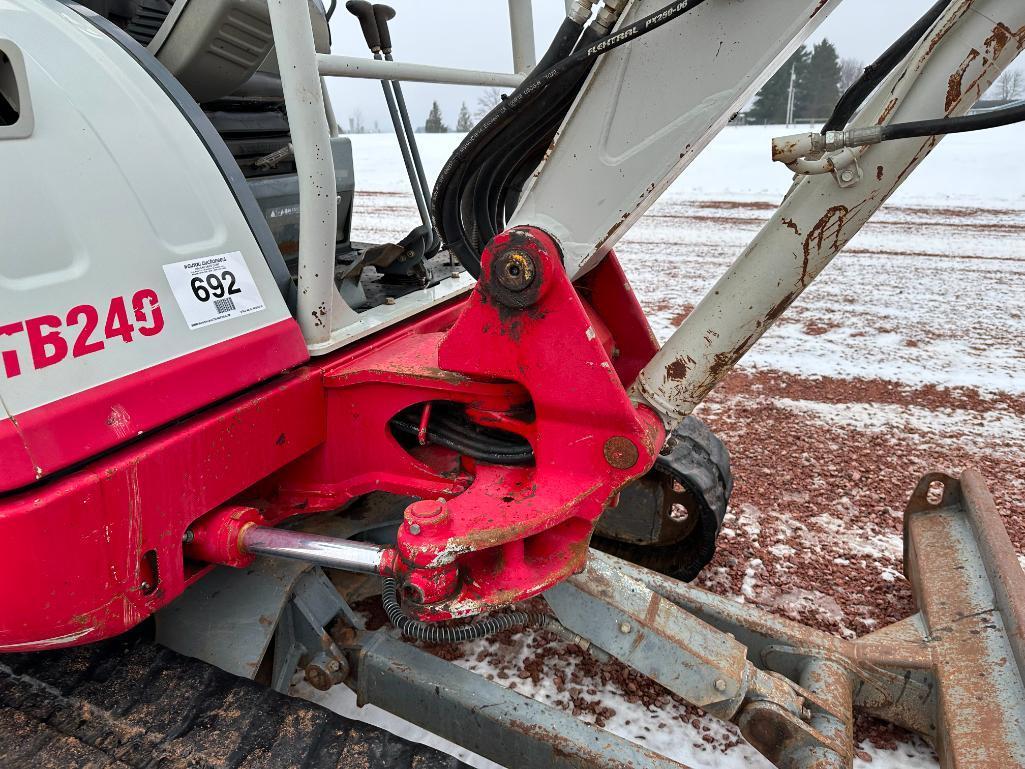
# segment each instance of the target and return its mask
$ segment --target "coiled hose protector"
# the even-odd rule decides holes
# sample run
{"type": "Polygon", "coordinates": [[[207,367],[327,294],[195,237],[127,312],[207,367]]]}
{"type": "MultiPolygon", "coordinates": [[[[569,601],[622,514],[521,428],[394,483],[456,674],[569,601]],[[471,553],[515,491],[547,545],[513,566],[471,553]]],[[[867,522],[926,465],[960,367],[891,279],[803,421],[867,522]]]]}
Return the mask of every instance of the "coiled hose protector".
{"type": "Polygon", "coordinates": [[[501,614],[466,625],[456,627],[440,626],[434,623],[427,623],[412,619],[402,611],[399,601],[397,580],[389,577],[384,579],[382,598],[383,607],[391,623],[406,636],[429,643],[455,643],[481,639],[499,632],[519,627],[545,628],[552,619],[547,615],[538,613],[512,612],[501,614]]]}

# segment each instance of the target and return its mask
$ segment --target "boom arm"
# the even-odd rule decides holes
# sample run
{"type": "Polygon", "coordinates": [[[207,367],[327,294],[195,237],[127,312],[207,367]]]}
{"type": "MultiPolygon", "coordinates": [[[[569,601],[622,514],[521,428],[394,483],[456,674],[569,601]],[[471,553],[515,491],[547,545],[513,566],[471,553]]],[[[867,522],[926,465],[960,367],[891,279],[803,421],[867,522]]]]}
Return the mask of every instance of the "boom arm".
{"type": "MultiPolygon", "coordinates": [[[[593,268],[690,163],[764,81],[838,3],[792,0],[754,5],[714,0],[640,41],[607,54],[594,71],[511,221],[515,225],[535,224],[556,236],[563,250],[567,270],[574,276],[593,268]]],[[[847,182],[828,174],[799,178],[776,214],[639,376],[632,389],[634,397],[656,408],[670,430],[695,408],[935,147],[941,136],[874,145],[836,159],[850,165],[847,182]]],[[[1025,6],[1016,0],[955,0],[908,58],[883,84],[852,123],[861,127],[965,114],[1021,51],[1025,37],[1025,6]]],[[[635,0],[624,15],[624,24],[658,8],[660,0],[635,0]]]]}
{"type": "MultiPolygon", "coordinates": [[[[603,55],[569,114],[546,159],[510,221],[510,226],[533,225],[550,232],[560,242],[571,277],[590,271],[700,153],[756,91],[838,5],[841,0],[760,0],[744,3],[731,0],[710,0],[665,26],[603,55]]],[[[633,0],[621,17],[619,29],[663,8],[668,0],[633,0]]]]}

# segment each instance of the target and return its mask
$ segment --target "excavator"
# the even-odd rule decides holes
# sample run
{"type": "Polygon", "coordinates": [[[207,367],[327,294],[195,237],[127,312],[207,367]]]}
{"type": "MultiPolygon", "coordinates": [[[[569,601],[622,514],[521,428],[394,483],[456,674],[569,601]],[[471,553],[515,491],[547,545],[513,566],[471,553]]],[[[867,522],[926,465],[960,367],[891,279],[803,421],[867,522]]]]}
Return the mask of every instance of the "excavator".
{"type": "Polygon", "coordinates": [[[0,0],[0,492],[0,767],[454,767],[457,759],[288,695],[294,683],[353,689],[358,698],[509,769],[541,767],[680,767],[672,759],[455,665],[424,649],[529,628],[554,635],[603,663],[614,659],[712,717],[735,724],[748,743],[779,769],[852,768],[855,714],[875,716],[927,739],[945,769],[1025,766],[1025,575],[980,474],[924,476],[905,512],[905,574],[916,595],[916,614],[856,640],[837,638],[688,585],[712,558],[732,487],[728,450],[692,412],[947,135],[1025,121],[1022,105],[973,113],[973,106],[1025,47],[1025,5],[1018,0],[938,0],[846,91],[822,129],[778,138],[765,154],[795,172],[781,206],[665,344],[658,345],[614,251],[618,241],[841,1],[837,0],[568,0],[565,20],[539,60],[534,53],[530,0],[509,0],[514,74],[396,62],[389,31],[395,10],[359,0],[347,2],[373,57],[332,53],[330,20],[341,8],[312,0],[0,0]],[[353,242],[355,179],[350,140],[339,130],[326,81],[334,76],[381,81],[421,223],[397,243],[353,242]],[[468,133],[429,188],[400,84],[405,82],[495,86],[511,92],[468,133]],[[373,631],[353,603],[378,599],[389,624],[373,631]]]}

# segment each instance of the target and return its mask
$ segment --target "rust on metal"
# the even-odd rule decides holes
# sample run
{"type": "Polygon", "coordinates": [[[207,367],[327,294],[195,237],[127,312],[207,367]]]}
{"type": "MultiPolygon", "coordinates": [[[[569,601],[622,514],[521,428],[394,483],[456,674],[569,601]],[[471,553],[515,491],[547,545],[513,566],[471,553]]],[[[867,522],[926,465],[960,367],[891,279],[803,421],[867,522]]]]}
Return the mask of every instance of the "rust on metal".
{"type": "MultiPolygon", "coordinates": [[[[535,724],[513,719],[509,721],[509,727],[540,742],[550,745],[553,752],[557,757],[578,761],[581,768],[590,767],[609,767],[608,755],[600,743],[593,748],[586,748],[578,741],[572,740],[557,730],[546,728],[539,724],[535,724]]],[[[633,761],[621,764],[616,769],[644,769],[664,760],[662,756],[645,748],[639,748],[651,764],[640,765],[633,761]]]]}
{"type": "Polygon", "coordinates": [[[808,273],[813,246],[817,253],[822,253],[825,244],[830,240],[829,249],[833,254],[841,249],[840,241],[843,228],[850,211],[845,205],[835,205],[827,209],[823,215],[812,228],[804,240],[802,270],[800,281],[803,287],[809,284],[808,273]]]}
{"type": "Polygon", "coordinates": [[[799,238],[802,234],[800,229],[793,219],[788,217],[784,217],[781,221],[782,224],[793,231],[799,238]]]}
{"type": "Polygon", "coordinates": [[[996,23],[991,34],[983,43],[983,51],[974,48],[969,51],[962,63],[950,76],[945,102],[946,113],[950,114],[964,96],[977,88],[981,97],[982,83],[992,66],[1000,57],[1009,43],[1013,41],[1020,51],[1025,43],[1025,27],[1014,31],[1004,23],[996,23]],[[964,83],[969,70],[981,58],[981,67],[979,73],[968,84],[964,83]]]}
{"type": "Polygon", "coordinates": [[[636,445],[628,438],[621,436],[615,436],[608,439],[604,444],[603,451],[606,460],[611,467],[621,470],[627,470],[635,466],[639,459],[639,451],[636,445]]]}
{"type": "MultiPolygon", "coordinates": [[[[747,739],[782,766],[850,767],[852,744],[852,724],[855,711],[875,716],[919,734],[935,746],[942,766],[998,769],[1025,764],[1025,575],[994,503],[978,472],[966,471],[959,480],[939,473],[923,477],[907,508],[905,570],[913,589],[920,613],[854,641],[837,638],[627,564],[617,563],[614,576],[595,578],[589,570],[585,588],[593,594],[614,596],[618,580],[638,580],[660,596],[635,617],[652,634],[666,603],[674,604],[746,645],[748,659],[761,661],[763,679],[753,683],[737,719],[747,739]],[[787,691],[783,684],[805,700],[798,719],[787,705],[787,691]],[[812,762],[792,763],[796,755],[812,762]]],[[[708,664],[721,665],[714,657],[708,664]]]]}
{"type": "Polygon", "coordinates": [[[978,474],[968,470],[960,480],[937,474],[924,477],[907,510],[905,543],[907,575],[912,584],[935,657],[935,674],[939,691],[937,723],[941,761],[984,769],[1024,765],[1025,704],[1021,668],[1025,655],[1025,577],[991,497],[978,474]]]}
{"type": "Polygon", "coordinates": [[[688,356],[688,357],[675,360],[667,367],[667,379],[673,381],[682,381],[686,379],[690,366],[696,365],[696,362],[688,356]]]}
{"type": "Polygon", "coordinates": [[[890,117],[897,106],[899,100],[896,98],[892,98],[887,104],[881,113],[877,121],[877,125],[883,125],[888,122],[890,117]]]}
{"type": "Polygon", "coordinates": [[[791,158],[798,149],[801,142],[799,138],[789,138],[786,140],[778,140],[773,142],[772,147],[772,158],[774,162],[783,162],[784,159],[791,158]]]}

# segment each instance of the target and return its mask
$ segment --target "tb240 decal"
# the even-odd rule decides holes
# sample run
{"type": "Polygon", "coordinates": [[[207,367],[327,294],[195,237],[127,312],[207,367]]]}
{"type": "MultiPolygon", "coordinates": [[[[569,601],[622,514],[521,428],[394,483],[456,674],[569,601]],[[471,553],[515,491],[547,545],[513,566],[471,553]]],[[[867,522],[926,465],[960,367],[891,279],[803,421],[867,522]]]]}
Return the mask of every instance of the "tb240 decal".
{"type": "Polygon", "coordinates": [[[112,298],[106,307],[84,304],[73,307],[62,316],[48,314],[0,326],[0,361],[7,378],[15,378],[29,368],[39,370],[55,365],[69,358],[79,358],[103,351],[109,344],[125,344],[160,334],[165,324],[157,293],[151,289],[141,289],[129,298],[118,296],[112,298]],[[26,341],[29,355],[18,353],[25,348],[26,341]]]}

